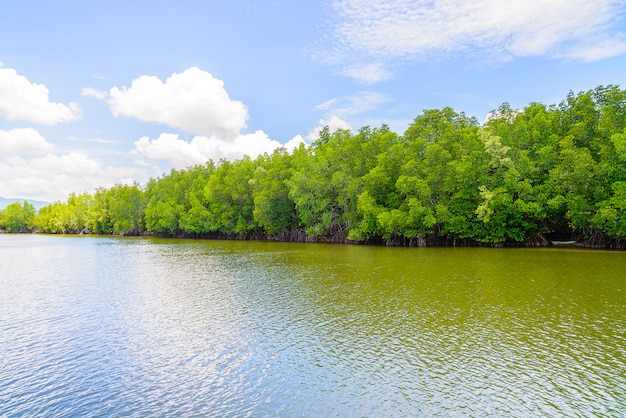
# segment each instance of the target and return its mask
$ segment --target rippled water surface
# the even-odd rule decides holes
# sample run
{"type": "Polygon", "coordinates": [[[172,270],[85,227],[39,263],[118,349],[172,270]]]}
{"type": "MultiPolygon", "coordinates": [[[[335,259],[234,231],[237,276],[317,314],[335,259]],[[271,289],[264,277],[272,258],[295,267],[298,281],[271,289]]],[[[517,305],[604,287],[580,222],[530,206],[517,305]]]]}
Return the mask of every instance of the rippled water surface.
{"type": "Polygon", "coordinates": [[[391,248],[356,246],[224,241],[194,241],[18,235],[0,235],[0,416],[450,416],[624,416],[626,412],[626,253],[571,249],[391,248]]]}

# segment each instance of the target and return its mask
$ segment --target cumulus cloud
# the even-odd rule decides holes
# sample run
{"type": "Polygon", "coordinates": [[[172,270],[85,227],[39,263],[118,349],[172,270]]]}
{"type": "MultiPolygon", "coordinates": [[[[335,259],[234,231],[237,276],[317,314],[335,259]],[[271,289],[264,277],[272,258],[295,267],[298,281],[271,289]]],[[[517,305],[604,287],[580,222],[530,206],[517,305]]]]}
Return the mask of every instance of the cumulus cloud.
{"type": "Polygon", "coordinates": [[[455,0],[421,1],[407,0],[338,0],[333,2],[334,16],[332,27],[334,45],[317,54],[319,60],[344,67],[343,73],[365,83],[373,83],[388,79],[391,73],[389,65],[393,60],[440,59],[462,53],[482,56],[494,60],[510,59],[515,57],[536,56],[589,60],[602,59],[624,53],[626,49],[626,40],[616,24],[623,13],[624,2],[620,0],[599,0],[591,2],[587,0],[477,0],[473,1],[455,0]]]}
{"type": "Polygon", "coordinates": [[[301,144],[307,145],[307,141],[300,135],[296,135],[290,140],[282,146],[284,148],[289,151],[293,151],[295,149],[299,148],[301,144]]]}
{"type": "Polygon", "coordinates": [[[5,68],[0,62],[0,115],[10,121],[21,120],[46,125],[54,125],[79,119],[81,115],[80,107],[75,103],[63,104],[50,101],[48,88],[44,85],[30,82],[26,77],[19,74],[13,69],[5,68]]]}
{"type": "Polygon", "coordinates": [[[54,145],[46,141],[46,139],[36,130],[32,128],[25,128],[23,129],[14,129],[6,131],[0,130],[0,153],[6,155],[44,155],[54,150],[54,145]]]}
{"type": "Polygon", "coordinates": [[[245,155],[255,158],[264,153],[270,153],[281,146],[291,150],[304,142],[300,136],[295,137],[285,145],[269,138],[265,132],[259,130],[252,134],[242,134],[231,140],[225,141],[215,137],[196,136],[189,141],[180,138],[177,134],[163,133],[155,140],[144,136],[134,143],[135,147],[132,153],[137,156],[153,160],[167,161],[177,168],[183,168],[198,164],[202,164],[210,160],[217,161],[221,159],[233,160],[241,158],[245,155]]]}
{"type": "Polygon", "coordinates": [[[142,170],[132,167],[119,167],[107,166],[83,152],[72,152],[65,154],[55,154],[49,153],[44,156],[27,159],[20,156],[12,156],[0,161],[0,196],[7,197],[29,198],[47,201],[65,200],[73,192],[80,193],[85,191],[92,192],[98,187],[109,187],[128,178],[141,178],[146,177],[146,173],[142,170]]]}
{"type": "MultiPolygon", "coordinates": [[[[109,104],[113,114],[127,116],[150,122],[162,123],[189,133],[207,137],[214,136],[223,140],[235,140],[246,126],[248,115],[247,108],[242,102],[230,99],[222,81],[215,78],[208,72],[192,67],[179,74],[173,73],[164,83],[157,77],[144,75],[132,81],[131,87],[113,88],[109,91],[109,104]]],[[[88,91],[92,96],[95,92],[88,91]]]]}

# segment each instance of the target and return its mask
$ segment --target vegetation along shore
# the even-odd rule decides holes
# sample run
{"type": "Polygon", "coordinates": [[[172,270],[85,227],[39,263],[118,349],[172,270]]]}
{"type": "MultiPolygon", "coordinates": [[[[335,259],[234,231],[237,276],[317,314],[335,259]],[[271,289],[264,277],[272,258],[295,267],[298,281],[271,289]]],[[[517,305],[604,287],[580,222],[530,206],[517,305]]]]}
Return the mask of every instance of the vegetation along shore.
{"type": "Polygon", "coordinates": [[[38,210],[29,202],[13,203],[0,212],[0,229],[11,232],[77,233],[311,241],[381,243],[392,245],[548,245],[551,240],[572,240],[589,247],[626,248],[626,91],[612,84],[576,94],[571,93],[558,105],[531,104],[518,111],[503,103],[482,126],[477,119],[448,108],[423,111],[401,136],[385,126],[361,128],[358,132],[322,130],[317,141],[290,152],[282,150],[253,159],[212,162],[171,172],[142,185],[116,185],[89,193],[70,195],[66,202],[55,202],[38,210]]]}

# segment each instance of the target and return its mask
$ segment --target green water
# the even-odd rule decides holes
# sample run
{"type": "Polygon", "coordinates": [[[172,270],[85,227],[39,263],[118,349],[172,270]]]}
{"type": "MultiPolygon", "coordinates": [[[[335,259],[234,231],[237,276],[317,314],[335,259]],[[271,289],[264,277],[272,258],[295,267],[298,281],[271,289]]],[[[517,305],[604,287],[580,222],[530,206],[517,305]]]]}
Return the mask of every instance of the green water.
{"type": "Polygon", "coordinates": [[[0,348],[5,354],[0,373],[0,411],[35,414],[49,400],[46,412],[95,415],[342,416],[624,416],[626,405],[626,253],[565,248],[521,249],[457,248],[404,248],[259,242],[18,236],[0,236],[0,348]]]}

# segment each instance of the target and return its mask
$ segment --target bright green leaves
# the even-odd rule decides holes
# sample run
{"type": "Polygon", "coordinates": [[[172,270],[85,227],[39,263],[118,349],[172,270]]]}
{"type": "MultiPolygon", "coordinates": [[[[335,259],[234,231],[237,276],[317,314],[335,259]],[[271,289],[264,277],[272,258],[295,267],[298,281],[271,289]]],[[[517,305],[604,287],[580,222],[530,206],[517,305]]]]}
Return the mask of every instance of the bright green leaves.
{"type": "Polygon", "coordinates": [[[144,192],[137,184],[131,185],[126,185],[118,184],[107,190],[105,195],[108,202],[108,214],[112,224],[113,232],[126,235],[136,235],[143,231],[144,192]]]}
{"type": "Polygon", "coordinates": [[[626,128],[622,133],[615,134],[611,138],[611,142],[620,161],[624,163],[626,162],[626,128]]]}
{"type": "Polygon", "coordinates": [[[4,230],[10,232],[27,232],[32,230],[35,222],[36,209],[30,202],[25,201],[21,203],[17,202],[9,204],[7,207],[0,211],[0,230],[4,230]]]}
{"type": "Polygon", "coordinates": [[[78,195],[72,193],[65,204],[58,202],[53,203],[40,209],[38,214],[35,219],[34,229],[54,233],[74,233],[98,231],[97,227],[98,215],[95,196],[86,193],[78,195]]]}
{"type": "Polygon", "coordinates": [[[302,150],[295,159],[294,174],[287,183],[289,187],[289,195],[295,204],[300,226],[304,227],[308,235],[316,238],[325,237],[334,240],[342,240],[349,236],[353,239],[367,239],[371,232],[366,225],[361,225],[363,217],[358,208],[358,199],[366,181],[372,188],[371,193],[375,196],[385,194],[384,176],[373,174],[368,181],[364,179],[376,165],[380,154],[391,147],[397,140],[397,136],[384,126],[378,129],[364,127],[356,134],[341,130],[329,135],[322,133],[323,140],[316,141],[312,149],[305,154],[302,150]]]}
{"type": "Polygon", "coordinates": [[[168,175],[156,180],[151,180],[146,187],[146,198],[145,219],[146,229],[152,232],[162,234],[175,234],[181,231],[181,217],[184,212],[188,210],[190,206],[187,197],[187,190],[189,190],[197,174],[196,170],[202,169],[197,167],[186,170],[172,170],[168,175]]]}
{"type": "Polygon", "coordinates": [[[293,174],[292,161],[293,157],[283,149],[279,149],[264,160],[264,164],[256,168],[251,182],[254,196],[253,200],[254,208],[253,212],[254,220],[269,235],[283,238],[287,237],[293,225],[295,218],[295,205],[289,195],[289,190],[287,183],[293,174]]]}
{"type": "Polygon", "coordinates": [[[626,236],[626,181],[618,181],[612,185],[612,193],[610,197],[599,204],[599,207],[591,221],[594,226],[604,231],[610,238],[624,239],[626,236]]]}
{"type": "Polygon", "coordinates": [[[433,228],[437,222],[435,215],[435,208],[429,205],[422,204],[422,201],[416,198],[411,198],[408,202],[407,224],[405,230],[405,236],[409,238],[423,238],[433,233],[434,232],[433,228]]]}
{"type": "MultiPolygon", "coordinates": [[[[72,195],[65,204],[57,202],[42,209],[32,222],[35,228],[48,232],[147,233],[170,235],[248,237],[269,237],[280,239],[381,242],[416,245],[446,242],[481,242],[494,245],[523,242],[546,243],[546,236],[585,238],[596,241],[626,239],[626,92],[612,85],[577,94],[570,93],[557,107],[534,103],[519,111],[504,103],[481,128],[476,120],[449,108],[426,110],[416,117],[401,137],[384,125],[379,128],[363,127],[358,132],[322,130],[317,140],[292,152],[281,150],[254,159],[246,158],[177,170],[149,182],[144,189],[136,185],[117,185],[109,189],[98,189],[95,194],[72,195]]],[[[12,207],[1,212],[0,224],[15,229],[13,222],[25,208],[12,207]]]]}
{"type": "Polygon", "coordinates": [[[485,151],[489,157],[488,164],[490,169],[495,171],[496,170],[509,168],[512,164],[511,158],[507,155],[510,149],[510,147],[503,145],[500,137],[493,135],[486,131],[482,131],[480,134],[480,139],[484,142],[485,151]]]}
{"type": "Polygon", "coordinates": [[[228,235],[240,235],[245,236],[251,233],[255,227],[253,213],[253,202],[252,185],[250,180],[253,176],[257,163],[246,157],[235,164],[223,159],[215,171],[209,178],[204,188],[204,198],[207,203],[208,216],[210,220],[208,232],[215,232],[228,235]]]}

